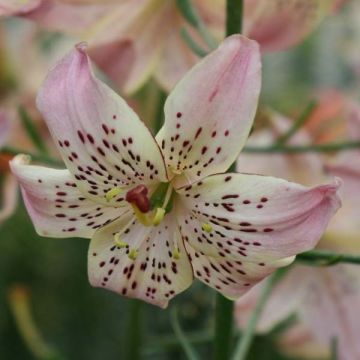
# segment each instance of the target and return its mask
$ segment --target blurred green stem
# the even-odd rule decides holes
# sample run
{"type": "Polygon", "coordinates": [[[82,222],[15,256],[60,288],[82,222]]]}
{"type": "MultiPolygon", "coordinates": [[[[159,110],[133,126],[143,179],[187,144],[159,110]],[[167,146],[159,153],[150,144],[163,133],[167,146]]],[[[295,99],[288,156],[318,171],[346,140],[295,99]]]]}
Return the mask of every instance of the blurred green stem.
{"type": "Polygon", "coordinates": [[[181,328],[178,317],[178,312],[176,307],[173,307],[171,311],[171,324],[175,334],[184,351],[186,355],[188,360],[198,360],[198,357],[191,344],[189,340],[185,335],[181,328]]]}
{"type": "Polygon", "coordinates": [[[332,252],[328,251],[317,250],[313,250],[297,255],[296,259],[307,263],[311,265],[319,265],[328,266],[335,265],[339,263],[357,264],[360,265],[360,255],[342,254],[332,252]]]}
{"type": "Polygon", "coordinates": [[[8,293],[9,304],[19,332],[21,335],[25,343],[35,359],[40,360],[60,360],[64,358],[57,353],[56,350],[46,344],[39,331],[32,317],[30,306],[29,292],[27,288],[21,285],[16,285],[11,288],[8,293]]]}
{"type": "Polygon", "coordinates": [[[226,360],[230,358],[231,349],[233,332],[233,310],[234,306],[233,301],[227,299],[220,294],[218,292],[216,295],[215,322],[215,327],[214,350],[214,360],[226,360]]]}
{"type": "Polygon", "coordinates": [[[299,129],[306,123],[317,104],[316,100],[311,100],[307,106],[306,108],[294,122],[287,132],[286,132],[278,138],[276,143],[279,145],[283,145],[294,136],[299,129]]]}
{"type": "Polygon", "coordinates": [[[232,360],[245,360],[253,339],[256,330],[256,326],[260,318],[266,302],[271,294],[273,288],[279,277],[277,272],[276,272],[267,278],[255,308],[250,318],[246,328],[239,340],[236,346],[232,360]]]}
{"type": "Polygon", "coordinates": [[[249,153],[287,153],[291,154],[295,153],[316,152],[333,152],[343,150],[357,149],[360,148],[360,141],[354,141],[356,142],[333,143],[322,144],[316,145],[295,145],[289,146],[277,145],[273,145],[261,147],[255,146],[246,146],[242,151],[249,153]]]}
{"type": "Polygon", "coordinates": [[[228,36],[242,32],[242,28],[243,8],[243,0],[228,0],[226,6],[226,35],[228,36]]]}
{"type": "Polygon", "coordinates": [[[129,309],[128,309],[127,332],[126,331],[125,353],[124,360],[139,360],[141,352],[142,332],[142,301],[130,299],[128,305],[129,309]]]}
{"type": "MultiPolygon", "coordinates": [[[[230,358],[231,349],[233,332],[233,310],[234,306],[233,301],[227,299],[220,294],[216,294],[215,323],[214,352],[214,360],[226,360],[230,358]]],[[[242,29],[243,0],[227,0],[226,5],[226,36],[230,36],[237,33],[241,33],[242,29]]],[[[236,167],[236,162],[229,169],[230,172],[234,171],[236,167]]]]}

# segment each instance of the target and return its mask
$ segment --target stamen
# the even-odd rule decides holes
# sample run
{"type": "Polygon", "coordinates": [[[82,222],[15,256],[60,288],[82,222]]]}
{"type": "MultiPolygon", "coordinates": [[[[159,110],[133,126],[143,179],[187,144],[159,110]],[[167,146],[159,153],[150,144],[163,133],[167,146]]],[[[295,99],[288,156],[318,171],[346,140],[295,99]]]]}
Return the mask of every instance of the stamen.
{"type": "Polygon", "coordinates": [[[119,188],[115,187],[114,187],[105,194],[105,197],[107,201],[108,202],[118,195],[124,192],[123,191],[123,190],[119,188]]]}
{"type": "Polygon", "coordinates": [[[131,260],[135,260],[138,254],[138,250],[136,249],[131,249],[128,255],[128,256],[131,260]]]}
{"type": "Polygon", "coordinates": [[[155,226],[159,225],[162,221],[165,215],[165,209],[163,208],[156,208],[154,218],[153,216],[152,224],[155,226]]]}
{"type": "Polygon", "coordinates": [[[131,205],[134,211],[136,217],[139,222],[145,226],[151,226],[152,224],[152,220],[149,216],[149,214],[146,214],[141,211],[140,210],[135,203],[131,203],[131,205]]]}
{"type": "Polygon", "coordinates": [[[202,226],[202,230],[208,233],[211,233],[213,229],[212,225],[208,223],[203,223],[202,226]]]}
{"type": "Polygon", "coordinates": [[[116,245],[119,249],[127,247],[128,245],[127,243],[121,240],[121,235],[120,233],[116,233],[114,236],[114,241],[116,245]]]}

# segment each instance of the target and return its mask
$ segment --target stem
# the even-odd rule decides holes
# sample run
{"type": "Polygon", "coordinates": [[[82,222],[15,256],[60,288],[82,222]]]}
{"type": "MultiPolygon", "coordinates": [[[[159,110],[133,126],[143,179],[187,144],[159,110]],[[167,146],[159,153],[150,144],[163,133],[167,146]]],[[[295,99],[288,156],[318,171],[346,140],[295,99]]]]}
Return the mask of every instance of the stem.
{"type": "Polygon", "coordinates": [[[245,360],[249,349],[251,345],[255,332],[257,324],[260,318],[265,305],[269,297],[274,286],[278,279],[278,272],[277,272],[268,277],[265,283],[255,308],[249,320],[246,330],[240,338],[236,346],[234,354],[232,358],[234,360],[245,360]]]}
{"type": "Polygon", "coordinates": [[[142,317],[142,305],[141,301],[131,299],[133,300],[129,300],[129,301],[128,308],[129,306],[128,315],[128,319],[127,328],[125,348],[125,355],[124,359],[131,360],[140,360],[141,347],[142,333],[141,329],[142,317]]]}
{"type": "Polygon", "coordinates": [[[200,57],[202,57],[206,56],[208,52],[195,42],[195,41],[191,36],[187,30],[188,29],[182,28],[180,32],[180,34],[183,39],[189,47],[194,53],[200,57]]]}
{"type": "Polygon", "coordinates": [[[40,360],[59,360],[64,358],[56,352],[56,350],[48,345],[43,338],[34,321],[31,313],[29,292],[27,288],[21,285],[16,285],[9,290],[8,297],[11,310],[19,332],[28,348],[35,359],[40,360]]]}
{"type": "Polygon", "coordinates": [[[46,155],[36,154],[16,148],[14,148],[9,146],[5,146],[0,149],[0,153],[4,153],[9,155],[13,155],[15,156],[19,154],[25,154],[30,156],[34,161],[44,163],[55,166],[59,167],[63,167],[64,165],[62,161],[60,160],[54,159],[46,155]]]}
{"type": "Polygon", "coordinates": [[[360,265],[360,255],[341,254],[335,253],[328,251],[324,251],[316,250],[314,251],[310,251],[297,255],[297,261],[303,261],[310,265],[323,265],[327,266],[334,265],[340,263],[356,264],[360,265]]]}
{"type": "Polygon", "coordinates": [[[241,33],[242,29],[243,6],[243,0],[227,0],[226,11],[226,35],[229,36],[234,34],[241,33]]]}
{"type": "Polygon", "coordinates": [[[243,149],[244,152],[251,153],[294,153],[317,152],[333,152],[341,150],[348,150],[353,149],[360,148],[360,140],[355,142],[337,143],[331,143],[315,145],[296,145],[290,146],[274,145],[259,147],[248,146],[243,149]]]}
{"type": "Polygon", "coordinates": [[[294,136],[297,131],[302,127],[309,118],[310,115],[313,111],[317,103],[315,100],[312,100],[307,106],[306,108],[294,122],[287,132],[286,132],[277,139],[277,143],[278,145],[282,145],[286,143],[290,138],[294,136]]]}
{"type": "Polygon", "coordinates": [[[41,135],[38,130],[29,114],[23,106],[19,106],[18,111],[21,122],[28,135],[36,149],[42,154],[45,155],[48,153],[46,145],[41,136],[41,135]]]}
{"type": "Polygon", "coordinates": [[[216,296],[215,321],[215,327],[214,350],[214,360],[226,360],[230,358],[233,327],[233,311],[234,303],[221,295],[222,294],[217,293],[216,296]]]}
{"type": "MultiPolygon", "coordinates": [[[[215,323],[214,352],[214,360],[226,360],[230,358],[232,337],[233,335],[233,313],[234,303],[224,297],[220,294],[216,294],[215,323]]],[[[226,36],[241,32],[242,28],[243,0],[227,0],[226,5],[226,36]]],[[[236,169],[236,162],[228,170],[230,173],[236,169]]]]}
{"type": "Polygon", "coordinates": [[[188,360],[198,360],[198,357],[191,345],[189,340],[185,335],[180,326],[178,315],[177,308],[174,307],[171,312],[171,324],[173,328],[175,334],[185,353],[188,360]]]}

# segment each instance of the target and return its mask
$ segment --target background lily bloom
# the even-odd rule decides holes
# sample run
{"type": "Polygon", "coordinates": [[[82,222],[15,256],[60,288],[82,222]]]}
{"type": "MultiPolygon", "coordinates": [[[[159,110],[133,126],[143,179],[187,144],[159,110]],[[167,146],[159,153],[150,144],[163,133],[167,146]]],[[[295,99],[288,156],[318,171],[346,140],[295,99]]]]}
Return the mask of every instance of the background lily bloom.
{"type": "Polygon", "coordinates": [[[291,263],[297,253],[313,248],[323,232],[330,218],[341,204],[337,196],[338,183],[317,186],[310,188],[276,178],[253,175],[224,173],[237,157],[245,142],[252,125],[260,90],[260,53],[256,43],[242,36],[233,36],[226,39],[219,48],[201,61],[181,80],[169,96],[165,105],[165,123],[155,139],[123,100],[93,75],[84,45],[80,44],[50,72],[38,96],[37,102],[66,165],[68,170],[55,170],[27,164],[28,160],[22,154],[11,162],[12,170],[20,182],[26,206],[38,232],[44,236],[59,237],[78,236],[92,238],[89,251],[89,279],[94,286],[99,286],[164,307],[173,296],[187,288],[195,277],[231,298],[237,298],[277,268],[291,263]]]}
{"type": "MultiPolygon", "coordinates": [[[[26,16],[42,24],[46,27],[76,34],[90,43],[90,57],[127,93],[132,93],[139,89],[152,75],[165,90],[170,91],[175,84],[198,59],[180,36],[181,29],[186,28],[199,43],[204,46],[203,42],[181,15],[175,1],[147,0],[124,0],[116,3],[111,1],[72,1],[48,0],[42,2],[37,9],[29,12],[26,16]]],[[[275,0],[246,0],[244,4],[244,34],[260,43],[263,51],[274,51],[283,50],[300,42],[319,24],[322,19],[332,11],[335,1],[331,0],[291,0],[285,1],[275,0]]],[[[217,41],[222,39],[225,20],[225,0],[194,0],[195,7],[217,41]]]]}
{"type": "MultiPolygon", "coordinates": [[[[360,278],[356,267],[349,265],[339,265],[329,268],[313,268],[296,264],[275,287],[274,291],[266,305],[258,327],[258,332],[268,332],[276,325],[292,316],[296,315],[296,322],[279,337],[279,345],[288,353],[294,356],[305,356],[323,358],[328,358],[332,339],[336,338],[338,342],[338,354],[341,359],[357,359],[360,355],[360,344],[356,341],[360,322],[359,315],[351,310],[360,304],[360,278]]],[[[331,221],[320,246],[334,251],[356,253],[360,253],[358,212],[360,201],[358,191],[360,184],[360,172],[357,165],[360,159],[358,149],[340,155],[325,167],[329,174],[339,176],[343,179],[342,194],[343,206],[331,221]]],[[[271,173],[278,173],[279,169],[287,172],[286,178],[297,180],[304,172],[309,177],[321,179],[325,176],[320,170],[324,167],[319,165],[325,160],[315,154],[297,155],[296,171],[293,171],[294,158],[287,155],[276,155],[276,158],[267,157],[267,170],[271,173]]],[[[236,317],[240,327],[246,327],[247,321],[256,304],[262,286],[260,283],[236,303],[236,317]]],[[[329,110],[316,108],[310,118],[309,128],[320,130],[324,124],[325,114],[334,114],[333,110],[338,108],[339,102],[329,102],[329,110]]],[[[352,105],[348,112],[348,122],[351,129],[350,135],[353,140],[360,140],[360,112],[357,106],[352,105]]],[[[306,139],[310,140],[310,135],[303,129],[292,140],[295,144],[306,139]]],[[[252,155],[242,159],[244,164],[251,163],[253,172],[258,163],[256,159],[259,155],[252,155]]],[[[267,134],[268,141],[272,143],[276,138],[271,131],[262,131],[267,134]]],[[[252,140],[255,144],[260,136],[265,137],[260,131],[252,140]]],[[[271,123],[278,125],[271,128],[279,127],[279,121],[273,118],[271,123]]],[[[335,118],[331,116],[327,119],[333,123],[335,118]]],[[[322,133],[316,131],[315,137],[322,133]]],[[[333,129],[340,128],[333,125],[333,129]]]]}

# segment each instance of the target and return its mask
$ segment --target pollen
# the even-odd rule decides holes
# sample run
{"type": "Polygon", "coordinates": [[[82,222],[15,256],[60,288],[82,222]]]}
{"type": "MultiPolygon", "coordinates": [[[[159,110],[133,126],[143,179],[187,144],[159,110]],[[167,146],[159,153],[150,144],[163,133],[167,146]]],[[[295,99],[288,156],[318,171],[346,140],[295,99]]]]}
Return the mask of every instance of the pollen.
{"type": "Polygon", "coordinates": [[[129,259],[134,260],[136,259],[138,254],[138,250],[134,249],[131,249],[128,255],[129,259]]]}
{"type": "Polygon", "coordinates": [[[203,223],[205,224],[202,224],[202,230],[208,233],[211,233],[213,229],[211,224],[207,223],[203,223]]]}
{"type": "Polygon", "coordinates": [[[180,253],[178,249],[174,249],[173,254],[173,258],[177,260],[180,258],[180,253]]]}
{"type": "Polygon", "coordinates": [[[108,202],[118,195],[124,192],[123,191],[123,190],[119,188],[115,187],[114,187],[105,194],[105,197],[107,201],[108,202]]]}

